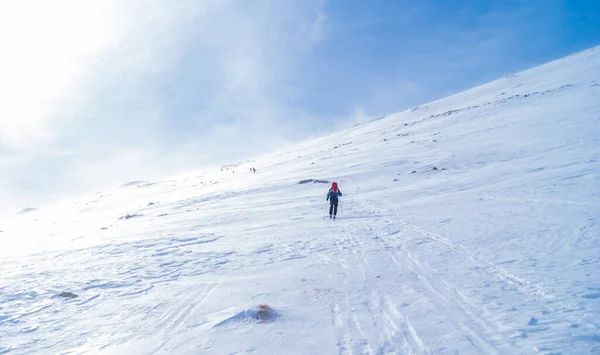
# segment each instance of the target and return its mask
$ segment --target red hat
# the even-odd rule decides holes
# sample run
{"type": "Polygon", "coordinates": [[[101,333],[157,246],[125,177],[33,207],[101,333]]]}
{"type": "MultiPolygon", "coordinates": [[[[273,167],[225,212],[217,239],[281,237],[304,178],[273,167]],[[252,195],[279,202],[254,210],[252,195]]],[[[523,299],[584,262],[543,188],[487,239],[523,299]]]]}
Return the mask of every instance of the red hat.
{"type": "Polygon", "coordinates": [[[338,188],[338,186],[337,182],[333,182],[332,184],[332,188],[334,192],[337,192],[338,188]]]}

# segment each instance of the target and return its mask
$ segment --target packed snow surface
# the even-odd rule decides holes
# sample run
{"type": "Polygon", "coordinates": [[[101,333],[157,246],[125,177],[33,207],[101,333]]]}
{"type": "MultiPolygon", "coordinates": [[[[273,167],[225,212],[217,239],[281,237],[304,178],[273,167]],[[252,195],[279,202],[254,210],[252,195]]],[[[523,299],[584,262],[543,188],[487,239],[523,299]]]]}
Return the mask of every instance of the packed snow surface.
{"type": "Polygon", "coordinates": [[[595,48],[459,94],[291,147],[269,156],[188,173],[166,181],[134,182],[82,199],[10,216],[0,222],[0,354],[406,354],[600,354],[600,48],[595,48]],[[325,217],[325,197],[331,181],[337,181],[343,194],[337,221],[325,217]],[[330,181],[301,183],[309,179],[330,181]]]}

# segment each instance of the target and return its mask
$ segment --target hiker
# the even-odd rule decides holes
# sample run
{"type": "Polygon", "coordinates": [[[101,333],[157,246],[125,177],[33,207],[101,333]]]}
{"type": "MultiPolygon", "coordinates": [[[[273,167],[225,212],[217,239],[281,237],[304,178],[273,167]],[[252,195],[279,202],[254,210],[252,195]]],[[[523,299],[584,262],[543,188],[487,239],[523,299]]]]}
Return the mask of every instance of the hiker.
{"type": "Polygon", "coordinates": [[[338,203],[338,198],[342,196],[342,194],[338,187],[338,186],[337,182],[333,182],[331,187],[327,194],[327,198],[325,199],[330,202],[330,206],[329,211],[330,218],[335,218],[337,213],[338,203]]]}

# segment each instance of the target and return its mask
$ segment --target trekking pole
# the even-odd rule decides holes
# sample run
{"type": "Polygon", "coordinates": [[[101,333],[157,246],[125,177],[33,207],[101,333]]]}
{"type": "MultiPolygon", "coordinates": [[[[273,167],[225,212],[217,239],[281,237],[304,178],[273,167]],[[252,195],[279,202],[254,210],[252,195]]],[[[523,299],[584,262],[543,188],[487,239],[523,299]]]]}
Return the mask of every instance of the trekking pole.
{"type": "Polygon", "coordinates": [[[323,218],[326,218],[327,216],[327,209],[328,201],[326,201],[325,210],[325,214],[323,218]]]}
{"type": "Polygon", "coordinates": [[[344,213],[343,212],[342,204],[342,200],[340,197],[339,201],[340,205],[340,214],[344,213]]]}

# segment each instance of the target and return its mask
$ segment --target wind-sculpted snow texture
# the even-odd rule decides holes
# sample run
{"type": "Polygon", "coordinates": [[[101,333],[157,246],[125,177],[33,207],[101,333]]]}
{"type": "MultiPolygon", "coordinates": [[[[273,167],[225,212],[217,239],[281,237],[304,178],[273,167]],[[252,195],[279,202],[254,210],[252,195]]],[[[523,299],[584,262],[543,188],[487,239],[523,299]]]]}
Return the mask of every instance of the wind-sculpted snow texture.
{"type": "Polygon", "coordinates": [[[242,354],[600,354],[600,49],[593,49],[456,95],[367,123],[256,160],[193,172],[166,181],[133,183],[83,199],[8,217],[0,222],[0,354],[242,354]],[[338,221],[324,219],[327,184],[298,184],[307,179],[337,181],[344,192],[338,221]],[[68,298],[59,296],[63,291],[77,296],[68,298]]]}

